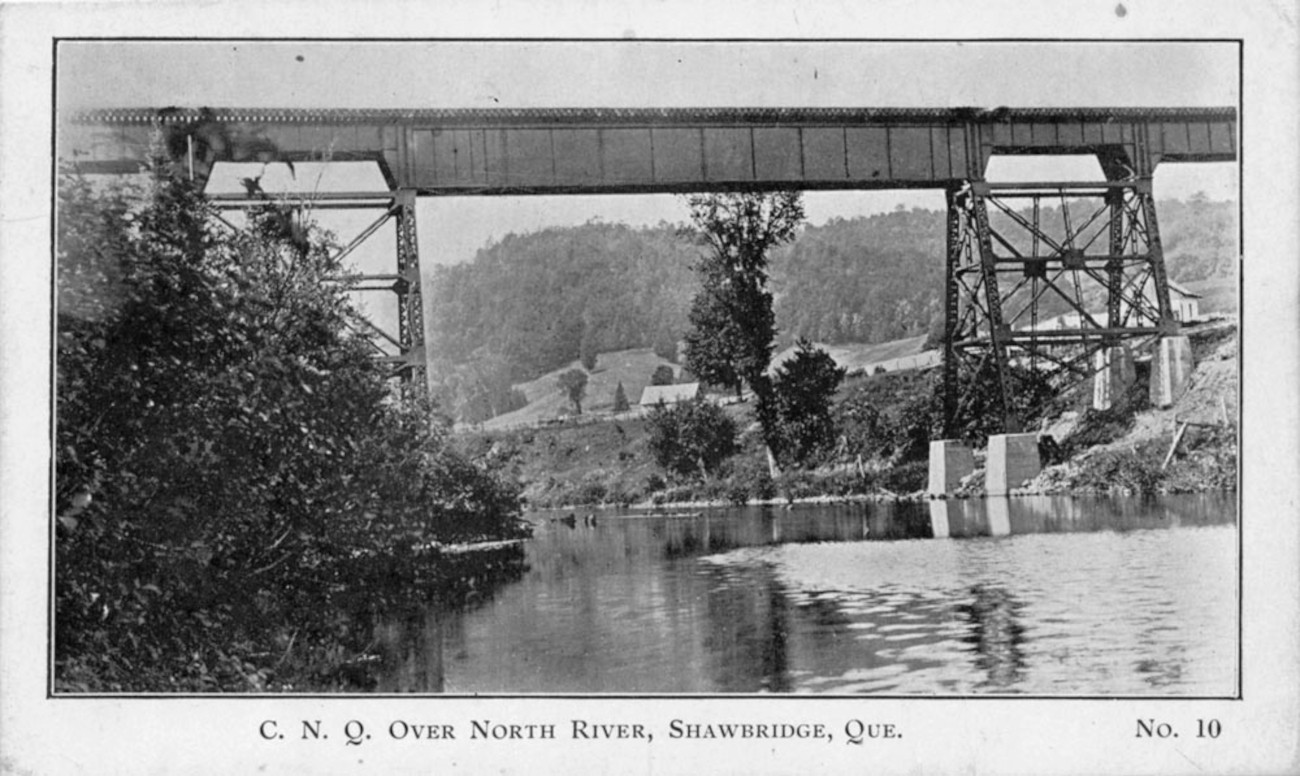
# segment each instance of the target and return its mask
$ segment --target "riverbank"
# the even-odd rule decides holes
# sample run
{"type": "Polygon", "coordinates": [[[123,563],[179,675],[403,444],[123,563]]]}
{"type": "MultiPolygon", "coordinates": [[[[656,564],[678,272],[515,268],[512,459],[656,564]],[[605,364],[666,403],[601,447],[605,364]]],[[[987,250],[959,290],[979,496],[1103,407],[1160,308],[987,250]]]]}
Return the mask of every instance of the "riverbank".
{"type": "MultiPolygon", "coordinates": [[[[458,442],[470,453],[506,460],[522,484],[525,501],[534,509],[578,508],[596,505],[685,509],[732,504],[782,504],[924,499],[929,463],[914,452],[911,460],[858,457],[817,469],[785,472],[772,479],[749,404],[727,406],[741,430],[741,451],[714,477],[705,481],[671,482],[653,460],[646,420],[640,419],[459,435],[458,442]]],[[[1234,490],[1237,486],[1238,348],[1236,320],[1223,319],[1188,327],[1196,365],[1185,392],[1171,408],[1152,408],[1147,401],[1146,368],[1139,368],[1139,378],[1119,408],[1105,413],[1091,410],[1089,382],[1058,399],[1037,430],[1044,442],[1044,471],[1014,493],[1175,493],[1234,490]]],[[[849,400],[861,403],[864,396],[883,420],[897,419],[930,390],[930,376],[922,371],[861,376],[847,381],[838,398],[842,409],[849,400]]],[[[957,498],[983,495],[983,451],[977,451],[977,470],[956,493],[957,498]]]]}

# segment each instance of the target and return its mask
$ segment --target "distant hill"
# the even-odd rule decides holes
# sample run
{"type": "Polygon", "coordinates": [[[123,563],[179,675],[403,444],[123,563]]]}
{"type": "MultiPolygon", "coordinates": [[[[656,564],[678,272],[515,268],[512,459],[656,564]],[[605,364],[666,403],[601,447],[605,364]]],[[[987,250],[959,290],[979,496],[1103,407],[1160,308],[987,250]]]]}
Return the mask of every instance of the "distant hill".
{"type": "MultiPolygon", "coordinates": [[[[678,358],[677,346],[687,329],[687,313],[699,283],[691,267],[701,249],[679,236],[678,225],[633,228],[623,224],[594,223],[509,236],[480,250],[472,263],[437,268],[425,294],[431,296],[428,349],[435,393],[444,408],[461,421],[477,422],[536,403],[530,385],[552,390],[555,374],[592,355],[635,351],[667,361],[678,358]]],[[[945,216],[941,211],[916,208],[807,226],[794,242],[769,257],[780,348],[786,348],[799,336],[834,347],[916,340],[941,332],[945,216]]],[[[1197,197],[1159,202],[1162,234],[1170,277],[1209,298],[1201,306],[1207,310],[1235,308],[1236,204],[1197,197]]],[[[851,346],[842,353],[850,368],[889,359],[878,355],[853,355],[851,346]]],[[[1067,311],[1067,303],[1048,294],[1041,315],[1049,316],[1067,311]]],[[[613,386],[593,386],[588,393],[598,402],[612,401],[613,386]]],[[[629,401],[635,403],[641,390],[624,381],[629,401]]],[[[1043,223],[1051,223],[1056,211],[1044,205],[1043,223]]],[[[994,213],[995,225],[1008,217],[994,213]]]]}

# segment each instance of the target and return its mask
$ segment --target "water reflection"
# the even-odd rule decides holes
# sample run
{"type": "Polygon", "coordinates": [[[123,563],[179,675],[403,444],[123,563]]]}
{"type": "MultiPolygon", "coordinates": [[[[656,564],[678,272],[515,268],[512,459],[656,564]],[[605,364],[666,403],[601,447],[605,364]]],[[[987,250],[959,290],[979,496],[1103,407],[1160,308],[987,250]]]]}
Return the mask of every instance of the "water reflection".
{"type": "Polygon", "coordinates": [[[714,583],[707,593],[705,608],[707,626],[704,643],[714,681],[721,692],[788,691],[792,687],[788,664],[789,598],[771,570],[760,567],[737,574],[744,579],[727,579],[726,570],[713,572],[714,583]]]}
{"type": "Polygon", "coordinates": [[[443,651],[443,636],[440,614],[436,606],[389,618],[377,627],[375,636],[380,648],[382,671],[376,691],[390,693],[440,693],[444,691],[443,651]]]}
{"type": "Polygon", "coordinates": [[[1236,686],[1236,507],[1233,499],[1197,496],[1150,500],[1047,497],[917,503],[711,510],[695,516],[600,515],[595,526],[551,524],[545,516],[527,551],[528,573],[487,600],[404,625],[388,687],[436,690],[439,666],[448,692],[669,692],[811,692],[963,695],[976,693],[1232,695],[1236,686]],[[419,662],[436,641],[442,645],[443,662],[419,662]]]}
{"type": "Polygon", "coordinates": [[[1213,525],[1233,522],[1235,518],[1235,501],[1220,497],[1148,497],[1139,498],[1043,496],[1027,496],[964,500],[929,500],[930,536],[934,538],[966,538],[980,536],[1005,536],[1015,534],[1141,530],[1156,528],[1175,528],[1185,525],[1213,525]]]}
{"type": "Polygon", "coordinates": [[[987,675],[976,688],[1012,689],[1021,681],[1026,664],[1024,646],[1024,627],[1020,621],[1020,611],[1024,606],[1005,588],[978,584],[970,588],[971,601],[957,606],[955,610],[970,622],[971,627],[962,640],[973,647],[976,657],[974,661],[975,667],[987,675]]]}

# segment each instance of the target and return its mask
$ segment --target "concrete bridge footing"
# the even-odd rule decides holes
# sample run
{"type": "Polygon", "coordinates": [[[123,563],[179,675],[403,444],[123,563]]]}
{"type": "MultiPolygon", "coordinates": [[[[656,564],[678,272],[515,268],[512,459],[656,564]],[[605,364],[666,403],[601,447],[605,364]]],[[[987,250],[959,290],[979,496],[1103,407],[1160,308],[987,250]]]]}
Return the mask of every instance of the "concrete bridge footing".
{"type": "Polygon", "coordinates": [[[974,460],[971,448],[957,440],[932,440],[930,444],[929,461],[929,482],[927,490],[928,495],[939,496],[954,492],[962,479],[974,472],[974,460]]]}
{"type": "Polygon", "coordinates": [[[1041,470],[1037,435],[1032,433],[994,435],[989,437],[986,464],[986,493],[990,496],[1004,495],[1021,486],[1023,482],[1037,476],[1041,470]]]}
{"type": "Polygon", "coordinates": [[[1187,388],[1195,365],[1189,338],[1185,335],[1163,336],[1152,359],[1150,378],[1150,400],[1152,405],[1159,408],[1169,407],[1178,400],[1187,388]]]}
{"type": "Polygon", "coordinates": [[[1131,352],[1127,346],[1118,345],[1098,351],[1094,357],[1095,374],[1093,384],[1093,409],[1100,411],[1108,410],[1122,401],[1124,396],[1136,380],[1135,368],[1131,352]]]}

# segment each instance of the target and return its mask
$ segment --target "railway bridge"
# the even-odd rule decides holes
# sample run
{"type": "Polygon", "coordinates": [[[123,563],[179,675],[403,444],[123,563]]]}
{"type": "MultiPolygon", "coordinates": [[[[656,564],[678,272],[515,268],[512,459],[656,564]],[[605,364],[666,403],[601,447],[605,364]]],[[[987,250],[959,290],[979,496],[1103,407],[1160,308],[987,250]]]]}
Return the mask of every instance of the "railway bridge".
{"type": "MultiPolygon", "coordinates": [[[[394,370],[408,378],[423,376],[425,359],[415,207],[416,197],[802,190],[937,189],[945,192],[947,207],[944,368],[946,413],[950,424],[964,400],[957,377],[961,368],[993,368],[1005,431],[1019,430],[1011,405],[1013,365],[1027,362],[1062,382],[1088,376],[1096,367],[1098,353],[1119,346],[1144,348],[1176,333],[1151,180],[1159,164],[1236,161],[1239,141],[1234,108],[990,108],[916,109],[850,108],[499,109],[366,110],[239,108],[130,108],[97,110],[61,117],[57,146],[59,157],[88,173],[136,173],[158,140],[178,168],[202,184],[218,162],[376,162],[390,190],[312,195],[312,207],[377,208],[383,213],[344,250],[351,250],[390,219],[396,220],[396,272],[363,279],[399,297],[394,370]],[[985,180],[990,158],[997,155],[1095,155],[1103,173],[1100,180],[999,183],[985,180]],[[1038,325],[1039,309],[1049,300],[1072,311],[1071,325],[1047,330],[1038,325]]],[[[241,195],[212,195],[221,207],[244,207],[257,202],[241,195]]]]}

